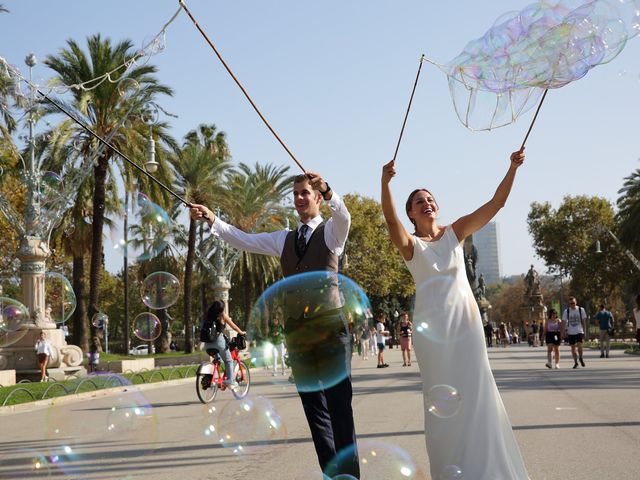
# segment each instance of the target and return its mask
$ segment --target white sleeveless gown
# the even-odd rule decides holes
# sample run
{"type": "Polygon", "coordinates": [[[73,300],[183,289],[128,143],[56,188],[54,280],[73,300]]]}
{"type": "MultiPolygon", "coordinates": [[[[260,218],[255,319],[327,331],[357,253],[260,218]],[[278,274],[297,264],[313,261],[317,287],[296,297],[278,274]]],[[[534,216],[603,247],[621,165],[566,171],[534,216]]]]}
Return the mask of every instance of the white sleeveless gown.
{"type": "Polygon", "coordinates": [[[416,284],[416,295],[413,324],[413,338],[415,353],[419,364],[425,400],[425,434],[432,479],[458,478],[451,474],[457,466],[466,480],[525,480],[529,478],[489,364],[480,314],[466,275],[463,251],[451,226],[447,226],[444,235],[436,241],[426,242],[416,237],[413,259],[406,262],[416,284]],[[426,395],[434,385],[446,385],[454,388],[459,392],[460,405],[455,415],[445,418],[437,417],[428,411],[431,405],[426,395]]]}

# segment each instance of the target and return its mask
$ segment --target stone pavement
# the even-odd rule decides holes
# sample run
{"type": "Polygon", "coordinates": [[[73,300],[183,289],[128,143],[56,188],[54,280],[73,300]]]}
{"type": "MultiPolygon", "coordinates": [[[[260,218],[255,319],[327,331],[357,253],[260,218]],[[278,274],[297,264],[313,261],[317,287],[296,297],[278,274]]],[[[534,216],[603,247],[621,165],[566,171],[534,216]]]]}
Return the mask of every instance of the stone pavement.
{"type": "MultiPolygon", "coordinates": [[[[314,450],[296,391],[283,376],[272,377],[266,370],[253,369],[251,397],[259,412],[271,412],[270,419],[249,417],[228,392],[220,392],[210,408],[199,404],[195,395],[193,378],[138,390],[134,388],[75,401],[66,400],[13,413],[0,413],[0,478],[165,479],[222,479],[277,480],[320,479],[314,450]],[[244,440],[242,450],[222,446],[219,436],[244,440]]],[[[562,347],[562,370],[544,368],[546,348],[514,346],[505,349],[491,348],[489,353],[492,368],[532,480],[638,479],[640,473],[640,357],[613,352],[610,359],[601,359],[595,350],[586,353],[587,368],[572,369],[567,347],[562,347]]],[[[393,480],[378,474],[390,463],[415,465],[416,475],[396,478],[430,478],[423,433],[423,402],[418,366],[403,367],[398,349],[387,350],[388,369],[375,369],[375,360],[360,361],[354,358],[354,407],[361,457],[369,460],[363,467],[363,480],[393,480]],[[371,457],[371,447],[377,448],[378,457],[371,457]]]]}

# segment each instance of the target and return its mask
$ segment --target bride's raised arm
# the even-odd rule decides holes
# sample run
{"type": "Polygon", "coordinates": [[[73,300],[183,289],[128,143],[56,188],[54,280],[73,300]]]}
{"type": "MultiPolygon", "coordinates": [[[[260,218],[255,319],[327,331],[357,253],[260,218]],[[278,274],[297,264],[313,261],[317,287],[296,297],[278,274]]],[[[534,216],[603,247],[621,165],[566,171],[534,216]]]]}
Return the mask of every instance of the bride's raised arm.
{"type": "Polygon", "coordinates": [[[468,236],[476,232],[490,221],[505,204],[510,193],[515,177],[517,169],[523,164],[525,158],[524,149],[511,153],[510,160],[510,166],[505,176],[499,185],[491,200],[486,203],[470,214],[462,217],[452,224],[453,229],[460,243],[468,236]]]}
{"type": "Polygon", "coordinates": [[[395,176],[395,161],[393,160],[383,166],[381,182],[381,203],[383,213],[392,242],[398,249],[405,260],[410,260],[413,256],[414,244],[414,240],[404,227],[398,217],[393,199],[391,193],[389,184],[391,179],[395,176]]]}

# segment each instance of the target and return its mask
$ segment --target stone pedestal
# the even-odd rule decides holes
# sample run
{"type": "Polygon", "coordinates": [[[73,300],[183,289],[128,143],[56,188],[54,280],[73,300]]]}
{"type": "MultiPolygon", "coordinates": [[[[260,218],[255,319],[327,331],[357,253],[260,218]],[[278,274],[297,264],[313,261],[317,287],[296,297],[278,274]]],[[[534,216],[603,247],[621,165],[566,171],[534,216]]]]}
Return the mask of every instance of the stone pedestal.
{"type": "Polygon", "coordinates": [[[523,330],[527,335],[533,332],[533,324],[539,324],[545,320],[546,312],[546,308],[543,302],[543,298],[541,294],[525,294],[523,300],[521,322],[523,330]],[[527,321],[528,323],[528,328],[524,328],[527,321]]]}
{"type": "Polygon", "coordinates": [[[62,380],[72,375],[81,375],[86,374],[86,369],[82,367],[83,353],[79,347],[67,344],[62,330],[56,328],[56,324],[48,317],[45,302],[45,284],[46,262],[50,252],[46,242],[37,236],[26,235],[22,237],[17,255],[21,262],[20,272],[24,305],[29,309],[31,322],[25,325],[28,330],[20,340],[6,347],[0,348],[0,370],[15,369],[17,378],[31,378],[38,367],[35,346],[41,331],[45,332],[53,352],[48,363],[49,376],[58,380],[62,380]]]}
{"type": "Polygon", "coordinates": [[[16,374],[15,370],[0,370],[0,386],[5,387],[14,385],[16,382],[16,374]]]}
{"type": "Polygon", "coordinates": [[[0,370],[15,369],[17,378],[30,378],[38,368],[35,346],[41,331],[45,331],[53,353],[49,359],[48,368],[49,376],[58,380],[63,380],[69,376],[86,375],[86,369],[82,366],[83,358],[83,351],[75,345],[67,345],[65,340],[63,331],[55,328],[55,323],[52,328],[30,327],[26,335],[20,340],[11,346],[0,349],[0,370]]]}

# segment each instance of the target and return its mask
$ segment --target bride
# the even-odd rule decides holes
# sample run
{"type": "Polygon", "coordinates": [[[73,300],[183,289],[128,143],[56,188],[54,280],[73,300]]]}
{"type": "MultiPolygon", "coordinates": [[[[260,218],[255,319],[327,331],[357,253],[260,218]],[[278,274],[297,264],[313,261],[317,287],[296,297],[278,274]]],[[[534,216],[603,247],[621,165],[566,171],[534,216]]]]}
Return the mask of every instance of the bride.
{"type": "Polygon", "coordinates": [[[383,166],[381,204],[391,239],[400,252],[416,284],[413,339],[422,381],[425,407],[425,434],[432,479],[462,477],[477,480],[525,480],[529,478],[490,367],[484,341],[481,316],[467,277],[461,243],[491,220],[506,203],[517,171],[526,158],[522,149],[511,154],[509,168],[492,199],[468,215],[461,217],[450,225],[442,226],[437,223],[439,206],[429,190],[421,188],[413,191],[406,202],[405,210],[416,231],[409,235],[398,217],[389,185],[396,173],[394,160],[383,166]]]}

